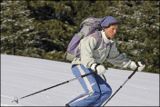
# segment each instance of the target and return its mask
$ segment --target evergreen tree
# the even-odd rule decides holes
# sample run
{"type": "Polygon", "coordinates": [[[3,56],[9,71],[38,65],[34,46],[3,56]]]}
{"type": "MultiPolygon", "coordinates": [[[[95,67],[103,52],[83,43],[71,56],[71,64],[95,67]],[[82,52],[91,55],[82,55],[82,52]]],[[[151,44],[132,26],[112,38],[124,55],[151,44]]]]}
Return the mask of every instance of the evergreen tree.
{"type": "Polygon", "coordinates": [[[91,16],[98,17],[102,17],[106,16],[111,15],[115,17],[120,21],[119,28],[116,39],[120,52],[125,52],[130,58],[137,61],[142,60],[146,63],[146,67],[144,71],[151,72],[159,73],[159,67],[160,63],[159,61],[160,53],[159,55],[160,42],[159,44],[160,39],[159,30],[160,22],[159,18],[160,12],[159,8],[160,4],[160,1],[153,1],[135,0],[137,1],[130,0],[120,1],[122,0],[112,1],[86,0],[86,1],[69,0],[65,1],[61,0],[57,0],[53,1],[49,0],[2,0],[1,3],[1,53],[21,55],[36,57],[58,60],[62,60],[66,50],[68,44],[75,32],[78,32],[81,22],[86,18],[91,16]]]}
{"type": "Polygon", "coordinates": [[[8,54],[12,54],[17,55],[22,54],[28,55],[31,50],[32,47],[33,49],[33,39],[36,33],[37,33],[34,29],[34,25],[32,24],[34,19],[33,18],[29,18],[30,12],[28,8],[27,10],[27,2],[23,0],[24,1],[16,0],[3,0],[1,3],[1,52],[8,54]]]}

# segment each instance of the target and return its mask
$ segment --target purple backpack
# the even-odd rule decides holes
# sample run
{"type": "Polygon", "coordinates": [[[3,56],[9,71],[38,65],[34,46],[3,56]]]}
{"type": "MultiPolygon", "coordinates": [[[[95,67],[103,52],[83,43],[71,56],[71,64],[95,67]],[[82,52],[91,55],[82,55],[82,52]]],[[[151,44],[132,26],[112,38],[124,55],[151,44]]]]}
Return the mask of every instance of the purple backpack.
{"type": "Polygon", "coordinates": [[[98,18],[90,17],[86,19],[81,23],[80,28],[81,28],[79,32],[74,35],[69,44],[67,49],[66,56],[65,55],[66,60],[71,61],[76,57],[79,57],[80,55],[80,53],[78,47],[79,44],[81,39],[87,36],[88,36],[101,28],[100,25],[100,21],[101,23],[102,18],[98,18]]]}

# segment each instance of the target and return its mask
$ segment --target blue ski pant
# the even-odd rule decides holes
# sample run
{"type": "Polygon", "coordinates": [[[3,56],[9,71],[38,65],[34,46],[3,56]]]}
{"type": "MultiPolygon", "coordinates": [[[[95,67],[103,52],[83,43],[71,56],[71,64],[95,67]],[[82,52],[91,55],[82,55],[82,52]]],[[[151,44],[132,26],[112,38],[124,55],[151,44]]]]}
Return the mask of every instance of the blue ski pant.
{"type": "MultiPolygon", "coordinates": [[[[85,92],[85,93],[80,95],[72,100],[67,104],[70,106],[101,106],[103,103],[104,102],[109,98],[112,92],[112,91],[111,87],[107,84],[105,80],[104,80],[98,75],[94,73],[92,74],[79,79],[79,81],[81,85],[85,92]]],[[[72,68],[72,72],[75,76],[76,77],[80,77],[82,75],[93,72],[91,69],[89,69],[82,65],[73,65],[72,68]]]]}

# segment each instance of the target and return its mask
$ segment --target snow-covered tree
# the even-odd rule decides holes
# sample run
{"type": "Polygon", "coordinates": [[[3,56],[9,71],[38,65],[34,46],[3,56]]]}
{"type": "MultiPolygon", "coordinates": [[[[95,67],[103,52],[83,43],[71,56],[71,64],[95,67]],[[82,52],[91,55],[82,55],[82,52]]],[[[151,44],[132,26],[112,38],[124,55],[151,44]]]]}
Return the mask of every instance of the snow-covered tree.
{"type": "Polygon", "coordinates": [[[27,7],[27,1],[23,0],[3,0],[1,3],[1,52],[4,53],[11,54],[15,54],[24,53],[24,51],[29,51],[29,50],[33,43],[32,42],[34,36],[37,32],[34,29],[33,21],[34,19],[29,17],[30,13],[29,9],[27,7]]]}

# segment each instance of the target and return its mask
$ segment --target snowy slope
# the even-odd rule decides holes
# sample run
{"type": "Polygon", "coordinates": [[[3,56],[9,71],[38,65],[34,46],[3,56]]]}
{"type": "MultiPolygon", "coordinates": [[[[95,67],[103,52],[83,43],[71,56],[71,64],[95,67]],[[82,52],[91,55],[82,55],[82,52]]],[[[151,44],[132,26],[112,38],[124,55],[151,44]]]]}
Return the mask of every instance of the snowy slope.
{"type": "MultiPolygon", "coordinates": [[[[41,59],[25,57],[6,55],[1,55],[1,105],[12,105],[35,106],[63,106],[72,99],[82,93],[83,91],[79,84],[77,80],[61,86],[57,87],[35,95],[19,100],[19,104],[13,103],[11,102],[15,96],[19,98],[26,95],[40,90],[51,86],[64,81],[74,78],[70,70],[71,64],[67,63],[41,59]]],[[[159,74],[146,73],[142,72],[137,72],[117,94],[112,99],[106,106],[159,106],[159,74]]],[[[133,71],[128,71],[113,69],[109,68],[105,74],[106,77],[114,92],[127,78],[133,71]]]]}

